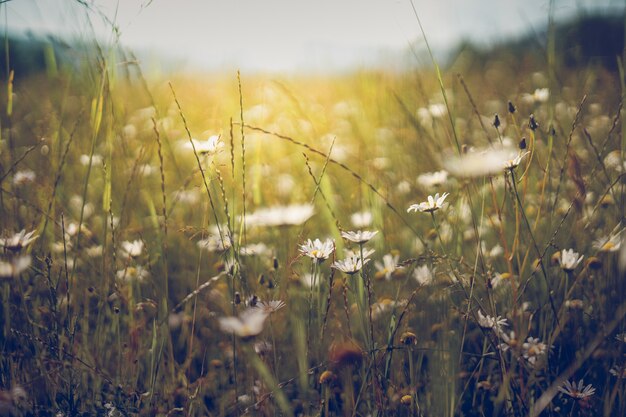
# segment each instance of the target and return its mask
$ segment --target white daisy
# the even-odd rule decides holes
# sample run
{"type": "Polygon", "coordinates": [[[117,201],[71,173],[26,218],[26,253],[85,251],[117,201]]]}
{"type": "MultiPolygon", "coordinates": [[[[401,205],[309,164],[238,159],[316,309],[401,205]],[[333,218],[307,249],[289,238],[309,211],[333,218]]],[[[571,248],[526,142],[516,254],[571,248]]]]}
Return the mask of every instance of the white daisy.
{"type": "Polygon", "coordinates": [[[245,310],[237,317],[223,317],[218,319],[220,328],[224,333],[233,333],[237,336],[246,339],[256,336],[262,332],[264,324],[269,314],[263,309],[251,307],[245,310]]]}
{"type": "Polygon", "coordinates": [[[375,266],[379,274],[383,276],[386,280],[390,280],[394,272],[400,268],[398,267],[399,255],[387,254],[383,256],[382,263],[375,260],[375,266]]]}
{"type": "Polygon", "coordinates": [[[563,385],[558,388],[560,392],[574,399],[584,399],[593,396],[595,393],[595,388],[590,384],[585,386],[582,379],[577,384],[568,380],[563,383],[563,385]]]}
{"type": "Polygon", "coordinates": [[[379,231],[364,231],[358,230],[360,231],[342,231],[341,236],[345,239],[358,244],[363,244],[367,242],[373,238],[379,231]]]}
{"type": "Polygon", "coordinates": [[[335,249],[334,241],[331,239],[327,239],[323,242],[318,239],[313,240],[312,242],[309,238],[306,243],[300,246],[299,250],[302,254],[311,258],[316,262],[320,263],[329,258],[335,249]]]}
{"type": "Polygon", "coordinates": [[[413,272],[413,276],[419,285],[430,285],[433,281],[433,276],[431,271],[427,265],[423,265],[416,268],[413,272]]]}
{"type": "Polygon", "coordinates": [[[364,265],[368,263],[371,260],[367,258],[362,262],[360,256],[352,256],[340,261],[337,261],[332,264],[332,267],[343,272],[347,274],[352,275],[360,271],[364,265]]]}
{"type": "Polygon", "coordinates": [[[4,247],[4,249],[15,252],[18,252],[27,246],[31,243],[38,238],[38,235],[34,235],[35,231],[36,230],[26,233],[24,228],[18,233],[12,235],[12,236],[4,238],[0,238],[0,246],[4,247]]]}
{"type": "Polygon", "coordinates": [[[580,255],[572,249],[563,249],[561,253],[560,262],[560,267],[565,271],[573,271],[583,259],[585,255],[580,255]]]}
{"type": "Polygon", "coordinates": [[[407,212],[415,211],[426,212],[433,212],[443,207],[445,200],[449,193],[444,193],[440,196],[437,192],[434,197],[430,195],[428,197],[428,201],[419,203],[420,204],[414,204],[410,206],[407,210],[407,212]]]}

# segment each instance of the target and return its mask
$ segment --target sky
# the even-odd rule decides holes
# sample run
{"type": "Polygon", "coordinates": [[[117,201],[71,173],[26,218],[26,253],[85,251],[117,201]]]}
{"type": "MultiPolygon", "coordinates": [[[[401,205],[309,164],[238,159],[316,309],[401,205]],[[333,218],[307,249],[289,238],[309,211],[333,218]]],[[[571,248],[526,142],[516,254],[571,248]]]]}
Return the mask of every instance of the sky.
{"type": "MultiPolygon", "coordinates": [[[[187,67],[213,69],[239,69],[251,71],[320,71],[372,65],[382,65],[408,55],[409,45],[418,50],[425,46],[410,0],[80,0],[13,0],[0,4],[0,25],[18,34],[27,31],[64,37],[84,39],[94,34],[106,43],[114,39],[146,56],[170,58],[187,67]],[[89,4],[89,8],[82,6],[81,2],[89,4]]],[[[412,0],[429,42],[436,53],[447,50],[463,39],[488,43],[542,28],[547,24],[550,0],[412,0]]],[[[553,0],[556,18],[565,18],[593,10],[624,10],[624,0],[553,0]]]]}

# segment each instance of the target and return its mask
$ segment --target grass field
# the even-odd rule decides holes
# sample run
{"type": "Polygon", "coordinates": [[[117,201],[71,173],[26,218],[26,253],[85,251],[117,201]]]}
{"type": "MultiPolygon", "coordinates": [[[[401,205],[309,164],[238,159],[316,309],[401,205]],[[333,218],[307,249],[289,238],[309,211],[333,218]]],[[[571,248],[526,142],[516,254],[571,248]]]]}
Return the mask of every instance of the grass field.
{"type": "Polygon", "coordinates": [[[465,52],[439,73],[431,67],[402,72],[364,70],[336,76],[193,75],[147,76],[136,61],[105,49],[69,70],[48,61],[47,71],[25,75],[9,70],[1,81],[0,204],[0,416],[145,415],[472,416],[626,416],[626,252],[624,242],[626,132],[623,128],[624,77],[621,56],[611,57],[609,66],[596,62],[568,66],[549,36],[545,50],[513,56],[500,53],[478,59],[465,52]]]}

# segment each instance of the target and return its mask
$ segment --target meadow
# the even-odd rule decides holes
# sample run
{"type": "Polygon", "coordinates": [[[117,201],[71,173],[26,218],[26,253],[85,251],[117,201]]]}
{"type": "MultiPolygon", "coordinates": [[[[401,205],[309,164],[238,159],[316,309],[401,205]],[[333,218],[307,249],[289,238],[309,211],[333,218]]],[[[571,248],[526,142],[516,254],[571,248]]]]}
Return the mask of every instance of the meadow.
{"type": "Polygon", "coordinates": [[[550,41],[543,50],[516,55],[494,54],[480,59],[462,51],[448,66],[398,71],[364,70],[334,75],[144,74],[140,62],[103,47],[69,69],[48,61],[47,71],[25,74],[8,70],[2,80],[0,163],[0,416],[19,416],[180,416],[300,415],[307,416],[626,416],[626,252],[624,242],[626,132],[623,128],[624,77],[620,59],[571,65],[550,41]]]}

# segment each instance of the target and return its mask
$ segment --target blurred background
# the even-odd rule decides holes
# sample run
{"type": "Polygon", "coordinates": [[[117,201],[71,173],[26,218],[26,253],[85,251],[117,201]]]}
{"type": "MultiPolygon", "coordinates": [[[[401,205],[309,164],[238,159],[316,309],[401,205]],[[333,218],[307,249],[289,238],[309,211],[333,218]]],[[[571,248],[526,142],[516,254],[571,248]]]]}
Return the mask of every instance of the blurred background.
{"type": "MultiPolygon", "coordinates": [[[[20,59],[30,59],[29,65],[42,65],[46,59],[43,53],[31,53],[31,48],[52,45],[56,58],[96,39],[102,45],[127,47],[137,55],[146,69],[157,70],[223,71],[324,73],[369,68],[399,70],[429,62],[416,16],[420,18],[428,40],[437,58],[443,63],[455,55],[461,45],[486,48],[525,37],[540,38],[546,30],[550,16],[557,22],[579,21],[590,16],[616,16],[624,14],[623,0],[508,0],[452,0],[437,2],[429,0],[346,0],[342,1],[266,0],[207,1],[191,0],[172,1],[158,0],[13,0],[0,4],[0,24],[3,34],[14,39],[14,65],[21,65],[20,59]]],[[[585,29],[584,37],[605,36],[593,48],[604,46],[609,38],[623,45],[623,35],[607,31],[604,24],[585,29]]]]}

